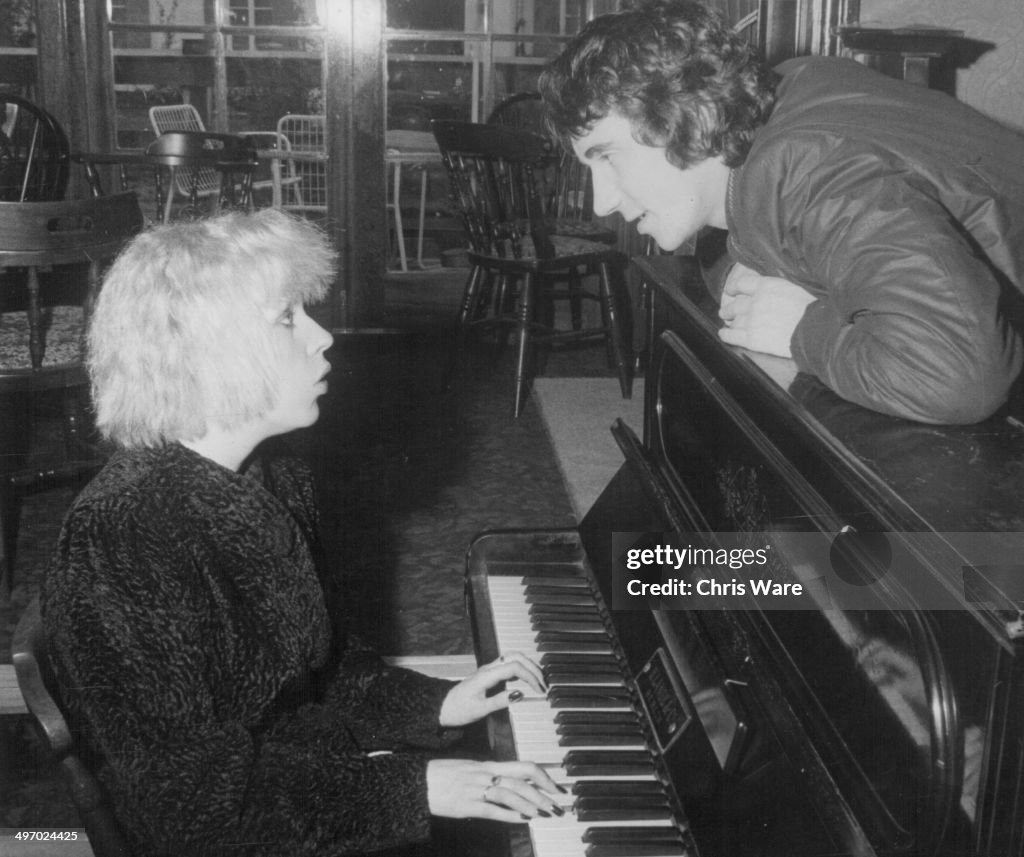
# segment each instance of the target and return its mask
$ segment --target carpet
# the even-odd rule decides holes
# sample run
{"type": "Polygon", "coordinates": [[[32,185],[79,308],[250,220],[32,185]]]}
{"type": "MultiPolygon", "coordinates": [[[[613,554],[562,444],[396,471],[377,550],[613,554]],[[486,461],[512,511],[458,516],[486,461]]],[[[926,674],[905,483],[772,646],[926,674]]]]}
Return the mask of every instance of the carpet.
{"type": "Polygon", "coordinates": [[[536,399],[554,451],[556,459],[578,520],[583,517],[622,464],[623,456],[610,431],[612,425],[619,417],[640,436],[642,432],[644,390],[642,378],[634,381],[631,400],[622,399],[617,378],[556,378],[544,377],[535,379],[532,394],[536,399]]]}

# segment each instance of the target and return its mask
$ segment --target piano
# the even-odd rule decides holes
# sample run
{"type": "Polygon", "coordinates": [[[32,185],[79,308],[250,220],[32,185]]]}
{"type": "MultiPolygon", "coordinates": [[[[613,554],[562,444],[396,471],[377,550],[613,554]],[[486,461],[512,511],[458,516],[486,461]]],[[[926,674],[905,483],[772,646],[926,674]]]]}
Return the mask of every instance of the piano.
{"type": "Polygon", "coordinates": [[[522,650],[542,664],[549,687],[545,695],[530,693],[488,722],[492,750],[498,758],[536,760],[565,788],[563,815],[511,826],[502,847],[517,857],[742,857],[1024,855],[1024,677],[1021,658],[1024,641],[1024,400],[1019,389],[1006,409],[979,426],[930,427],[872,413],[842,400],[790,363],[721,345],[715,309],[692,259],[656,255],[636,261],[649,286],[650,357],[646,376],[643,438],[619,422],[612,428],[625,462],[577,528],[486,532],[475,538],[467,554],[467,590],[478,660],[486,663],[503,651],[522,650]],[[800,598],[764,599],[708,581],[743,581],[743,574],[696,562],[656,575],[629,570],[624,557],[690,540],[699,545],[765,547],[773,580],[802,586],[800,598]],[[675,589],[632,594],[627,580],[675,582],[675,589]]]}

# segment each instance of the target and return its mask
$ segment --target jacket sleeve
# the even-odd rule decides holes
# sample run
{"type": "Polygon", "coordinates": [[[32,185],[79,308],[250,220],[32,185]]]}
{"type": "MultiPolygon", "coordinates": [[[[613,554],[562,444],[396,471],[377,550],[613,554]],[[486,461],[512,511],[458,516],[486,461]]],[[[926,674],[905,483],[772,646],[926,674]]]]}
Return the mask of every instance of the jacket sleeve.
{"type": "Polygon", "coordinates": [[[348,638],[337,667],[327,685],[324,703],[334,715],[345,721],[351,734],[365,750],[379,750],[402,746],[433,750],[444,749],[461,735],[461,730],[439,727],[439,714],[444,698],[455,683],[434,678],[403,668],[388,666],[375,651],[356,638],[348,638]]]}
{"type": "Polygon", "coordinates": [[[1000,311],[1000,285],[979,249],[931,193],[897,171],[880,170],[874,157],[845,153],[841,148],[801,179],[805,196],[779,194],[788,212],[777,239],[797,260],[797,266],[810,271],[810,283],[801,283],[818,295],[795,330],[791,343],[793,357],[801,370],[814,374],[843,398],[881,412],[927,423],[974,423],[987,417],[1003,404],[1023,362],[1020,339],[1000,311]]]}
{"type": "MultiPolygon", "coordinates": [[[[130,519],[119,526],[102,526],[82,510],[65,525],[43,603],[45,621],[73,722],[88,733],[88,742],[103,758],[106,782],[134,835],[168,854],[242,853],[253,854],[327,854],[371,851],[429,837],[425,755],[409,752],[373,754],[326,703],[310,702],[297,709],[261,705],[262,698],[276,695],[273,686],[257,691],[259,698],[241,699],[222,688],[230,683],[207,652],[209,612],[202,603],[209,594],[178,584],[184,575],[161,572],[191,559],[173,533],[139,535],[130,519]]],[[[394,716],[396,733],[417,717],[436,724],[438,685],[420,685],[406,698],[401,678],[382,673],[369,686],[383,689],[373,698],[386,705],[402,697],[402,714],[394,716]]]]}

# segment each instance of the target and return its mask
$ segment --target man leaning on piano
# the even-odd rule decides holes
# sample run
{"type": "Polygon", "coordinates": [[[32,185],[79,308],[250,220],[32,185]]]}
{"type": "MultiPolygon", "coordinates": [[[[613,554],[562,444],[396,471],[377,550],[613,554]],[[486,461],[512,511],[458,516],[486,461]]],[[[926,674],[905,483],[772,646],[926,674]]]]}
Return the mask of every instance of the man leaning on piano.
{"type": "Polygon", "coordinates": [[[596,215],[618,212],[665,250],[675,250],[707,226],[728,230],[729,267],[709,286],[721,302],[722,341],[788,358],[847,400],[884,413],[927,423],[974,423],[988,417],[1003,404],[1024,360],[1021,339],[1010,318],[1024,288],[1024,137],[943,94],[882,76],[848,59],[806,57],[770,69],[709,10],[695,2],[656,0],[590,22],[546,71],[540,83],[550,126],[592,171],[596,215]]]}

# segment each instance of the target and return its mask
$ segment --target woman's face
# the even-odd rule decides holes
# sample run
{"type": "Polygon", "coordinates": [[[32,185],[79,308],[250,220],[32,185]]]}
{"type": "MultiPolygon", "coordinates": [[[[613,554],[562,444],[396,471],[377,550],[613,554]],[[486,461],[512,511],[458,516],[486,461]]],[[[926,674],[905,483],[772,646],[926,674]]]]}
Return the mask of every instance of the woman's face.
{"type": "Polygon", "coordinates": [[[332,335],[309,316],[301,303],[291,303],[281,300],[262,308],[265,319],[273,326],[272,339],[280,364],[275,405],[263,418],[268,437],[311,425],[315,422],[319,414],[318,398],[327,391],[326,377],[331,367],[324,354],[333,342],[332,335]]]}

